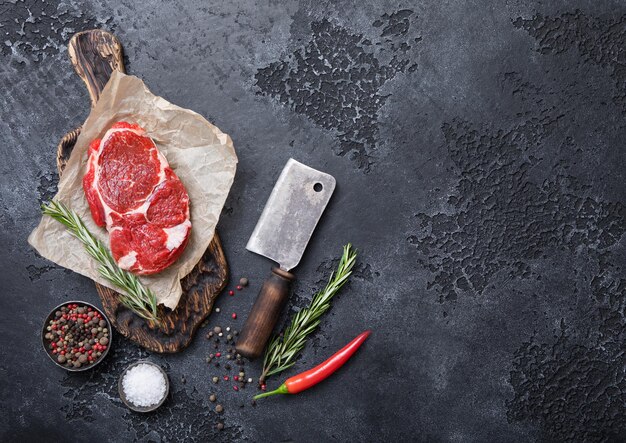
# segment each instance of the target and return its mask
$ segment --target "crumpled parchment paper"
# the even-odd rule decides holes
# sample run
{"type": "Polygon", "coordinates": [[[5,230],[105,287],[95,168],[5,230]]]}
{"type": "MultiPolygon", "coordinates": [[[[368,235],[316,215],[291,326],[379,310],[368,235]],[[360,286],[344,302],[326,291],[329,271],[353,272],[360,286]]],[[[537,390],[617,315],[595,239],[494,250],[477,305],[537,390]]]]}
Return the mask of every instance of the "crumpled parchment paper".
{"type": "MultiPolygon", "coordinates": [[[[196,112],[173,105],[161,97],[153,95],[139,78],[114,71],[100,98],[82,127],[81,133],[60,180],[55,200],[61,201],[80,215],[91,232],[108,246],[109,238],[107,231],[94,223],[82,188],[82,179],[86,170],[88,145],[93,139],[101,137],[114,122],[123,121],[140,124],[154,141],[186,188],[190,198],[190,210],[192,226],[190,241],[182,255],[174,264],[159,274],[140,277],[141,281],[156,293],[159,303],[175,310],[182,293],[180,280],[190,272],[201,258],[211,241],[222,209],[235,176],[237,159],[231,138],[196,112]]],[[[71,235],[64,226],[45,215],[39,225],[30,235],[28,241],[41,255],[59,265],[84,275],[103,285],[119,290],[99,275],[96,262],[86,253],[83,244],[71,235]]]]}

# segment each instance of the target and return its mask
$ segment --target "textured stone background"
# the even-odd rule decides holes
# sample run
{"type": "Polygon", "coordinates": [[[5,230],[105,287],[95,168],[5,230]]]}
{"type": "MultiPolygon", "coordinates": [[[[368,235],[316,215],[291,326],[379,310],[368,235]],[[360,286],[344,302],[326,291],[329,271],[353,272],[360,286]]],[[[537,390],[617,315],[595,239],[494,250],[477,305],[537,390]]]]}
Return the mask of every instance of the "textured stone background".
{"type": "Polygon", "coordinates": [[[0,437],[5,441],[368,441],[626,441],[626,316],[624,144],[626,131],[626,4],[616,1],[523,2],[295,1],[288,2],[124,0],[0,0],[1,281],[0,437]],[[54,148],[62,135],[85,120],[89,105],[85,88],[69,64],[65,45],[74,32],[95,27],[113,30],[124,45],[129,73],[140,75],[153,91],[177,104],[198,111],[234,138],[241,164],[219,226],[234,277],[250,276],[251,289],[217,301],[223,313],[211,315],[210,325],[227,325],[226,314],[237,310],[243,318],[271,264],[243,248],[284,161],[292,157],[337,176],[339,187],[300,267],[289,310],[301,308],[327,276],[342,245],[351,240],[361,252],[358,273],[327,316],[296,368],[303,369],[319,361],[366,327],[375,332],[359,355],[331,380],[296,398],[278,398],[250,407],[250,389],[237,393],[220,384],[225,431],[216,432],[217,417],[208,401],[214,369],[203,363],[209,346],[200,335],[184,353],[165,357],[150,355],[170,372],[174,392],[166,407],[151,416],[132,415],[116,397],[117,376],[127,363],[148,354],[118,337],[108,361],[88,374],[68,375],[47,361],[39,346],[40,321],[51,307],[70,298],[98,302],[93,283],[37,257],[25,240],[39,219],[38,203],[55,194],[54,148]]]}

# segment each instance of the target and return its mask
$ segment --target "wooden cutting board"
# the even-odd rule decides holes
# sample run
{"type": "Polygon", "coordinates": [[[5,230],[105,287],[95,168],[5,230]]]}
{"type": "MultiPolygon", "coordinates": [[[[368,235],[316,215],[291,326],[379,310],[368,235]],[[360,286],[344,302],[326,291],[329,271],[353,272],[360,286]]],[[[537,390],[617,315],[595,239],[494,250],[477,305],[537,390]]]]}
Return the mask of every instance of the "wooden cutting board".
{"type": "MultiPolygon", "coordinates": [[[[172,311],[159,305],[160,316],[164,319],[162,326],[151,328],[146,322],[120,303],[116,292],[98,283],[96,287],[106,313],[114,327],[123,335],[146,349],[161,353],[171,353],[180,351],[190,343],[195,332],[210,313],[216,298],[226,285],[228,278],[228,265],[217,232],[203,257],[189,275],[182,280],[183,294],[176,309],[172,311]]],[[[87,85],[93,108],[114,69],[125,73],[121,43],[115,36],[103,30],[90,30],[75,34],[70,41],[68,51],[74,69],[87,85]]],[[[60,176],[71,153],[82,128],[77,128],[64,136],[58,146],[57,153],[57,164],[60,176]]]]}

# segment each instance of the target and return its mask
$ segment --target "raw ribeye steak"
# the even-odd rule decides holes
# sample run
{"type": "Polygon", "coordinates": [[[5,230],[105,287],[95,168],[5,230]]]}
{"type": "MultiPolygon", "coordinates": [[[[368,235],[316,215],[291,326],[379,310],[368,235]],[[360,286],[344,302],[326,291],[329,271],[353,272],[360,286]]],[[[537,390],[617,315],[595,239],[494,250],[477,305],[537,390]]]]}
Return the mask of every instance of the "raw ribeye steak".
{"type": "Polygon", "coordinates": [[[182,253],[189,239],[191,228],[188,193],[153,141],[139,125],[118,121],[100,138],[90,143],[87,171],[83,179],[83,187],[95,224],[105,226],[110,236],[110,247],[113,257],[121,268],[143,275],[158,273],[173,263],[182,253]]]}

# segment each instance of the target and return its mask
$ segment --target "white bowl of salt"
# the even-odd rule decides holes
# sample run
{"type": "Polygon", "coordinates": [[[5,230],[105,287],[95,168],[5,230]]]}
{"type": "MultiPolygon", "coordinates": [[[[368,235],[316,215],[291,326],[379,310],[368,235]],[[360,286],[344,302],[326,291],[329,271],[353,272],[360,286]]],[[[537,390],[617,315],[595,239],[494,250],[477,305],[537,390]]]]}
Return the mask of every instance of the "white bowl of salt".
{"type": "Polygon", "coordinates": [[[118,387],[120,398],[127,407],[136,412],[147,412],[154,411],[163,404],[169,393],[169,380],[165,371],[158,365],[146,360],[140,360],[128,366],[121,375],[119,380],[118,387]]]}

